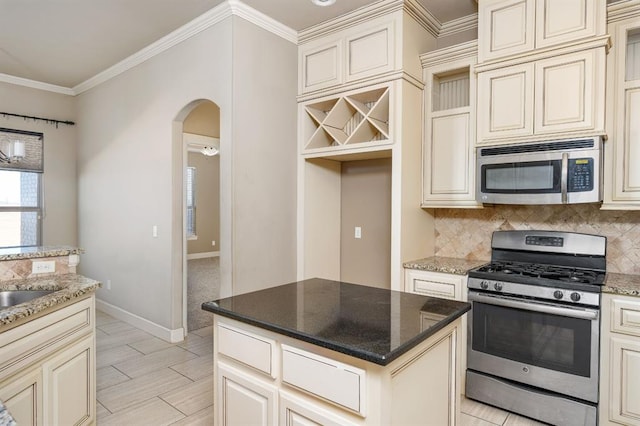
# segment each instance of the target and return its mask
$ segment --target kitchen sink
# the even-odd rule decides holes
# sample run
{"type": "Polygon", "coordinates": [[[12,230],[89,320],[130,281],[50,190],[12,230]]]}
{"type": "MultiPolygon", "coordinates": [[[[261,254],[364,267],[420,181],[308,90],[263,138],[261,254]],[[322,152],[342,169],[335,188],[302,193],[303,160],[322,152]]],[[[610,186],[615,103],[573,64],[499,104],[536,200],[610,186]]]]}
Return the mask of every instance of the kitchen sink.
{"type": "Polygon", "coordinates": [[[9,290],[7,291],[0,291],[0,309],[6,308],[26,302],[49,294],[55,290],[9,290]]]}

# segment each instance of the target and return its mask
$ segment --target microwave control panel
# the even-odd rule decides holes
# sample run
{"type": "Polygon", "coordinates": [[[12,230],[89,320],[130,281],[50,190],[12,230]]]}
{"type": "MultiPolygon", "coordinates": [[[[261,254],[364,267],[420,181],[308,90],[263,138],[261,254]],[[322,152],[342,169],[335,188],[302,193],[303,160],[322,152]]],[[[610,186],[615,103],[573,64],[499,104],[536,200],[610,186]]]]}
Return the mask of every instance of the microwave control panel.
{"type": "Polygon", "coordinates": [[[594,158],[580,158],[578,159],[569,159],[568,164],[567,188],[568,192],[583,192],[592,191],[594,187],[594,182],[593,178],[594,170],[594,158]]]}

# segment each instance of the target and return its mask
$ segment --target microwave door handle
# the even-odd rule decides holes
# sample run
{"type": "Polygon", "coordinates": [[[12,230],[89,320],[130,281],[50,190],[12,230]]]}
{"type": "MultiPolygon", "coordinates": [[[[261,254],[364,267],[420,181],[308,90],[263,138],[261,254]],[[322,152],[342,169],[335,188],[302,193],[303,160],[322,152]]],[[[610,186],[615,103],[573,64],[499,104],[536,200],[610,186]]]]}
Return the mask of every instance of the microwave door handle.
{"type": "Polygon", "coordinates": [[[480,293],[473,292],[472,297],[469,297],[469,300],[489,304],[525,310],[551,314],[580,319],[594,320],[598,318],[598,311],[549,305],[536,303],[531,301],[526,302],[509,298],[497,296],[492,296],[480,293]]]}
{"type": "Polygon", "coordinates": [[[567,204],[568,200],[567,188],[568,186],[568,153],[562,153],[561,174],[561,200],[562,204],[567,204]]]}

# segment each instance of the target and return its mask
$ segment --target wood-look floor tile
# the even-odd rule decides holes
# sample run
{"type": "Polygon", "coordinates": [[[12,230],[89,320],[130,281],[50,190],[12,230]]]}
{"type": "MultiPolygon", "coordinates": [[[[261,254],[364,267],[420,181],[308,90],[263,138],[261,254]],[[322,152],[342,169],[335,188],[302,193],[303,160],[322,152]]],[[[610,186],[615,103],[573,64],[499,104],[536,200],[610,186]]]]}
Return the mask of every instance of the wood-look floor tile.
{"type": "Polygon", "coordinates": [[[130,360],[115,364],[114,367],[131,377],[135,378],[157,370],[183,363],[198,356],[182,348],[173,345],[172,347],[145,355],[139,358],[135,358],[130,360]]]}
{"type": "Polygon", "coordinates": [[[177,388],[184,386],[192,382],[191,380],[180,374],[170,369],[165,368],[136,378],[129,381],[97,391],[97,400],[109,410],[113,413],[118,413],[124,409],[177,388]]]}
{"type": "Polygon", "coordinates": [[[183,341],[178,343],[178,346],[182,347],[200,356],[208,355],[213,353],[213,340],[212,336],[207,336],[203,337],[196,335],[189,335],[183,341]]]}
{"type": "Polygon", "coordinates": [[[106,313],[96,309],[95,314],[96,323],[99,325],[104,325],[113,322],[121,321],[106,313]]]}
{"type": "Polygon", "coordinates": [[[171,366],[172,369],[186,376],[194,381],[200,380],[206,377],[213,377],[213,354],[200,357],[178,364],[171,366]]]}
{"type": "Polygon", "coordinates": [[[191,331],[188,333],[192,333],[198,335],[202,337],[211,336],[213,333],[213,326],[209,326],[203,328],[191,331]]]}
{"type": "Polygon", "coordinates": [[[182,413],[170,405],[158,398],[152,398],[129,408],[121,412],[115,413],[107,417],[104,422],[100,422],[100,426],[121,426],[125,425],[132,426],[162,426],[169,425],[185,417],[182,413]]]}
{"type": "Polygon", "coordinates": [[[461,412],[487,421],[495,424],[502,425],[505,421],[509,413],[500,409],[477,402],[463,397],[461,403],[461,412]]]}
{"type": "Polygon", "coordinates": [[[97,423],[98,423],[102,424],[111,413],[103,406],[98,402],[96,404],[96,413],[97,423]]]}
{"type": "Polygon", "coordinates": [[[130,378],[110,365],[105,367],[97,369],[97,376],[96,380],[97,386],[97,390],[101,390],[109,387],[115,385],[131,380],[130,378]]]}
{"type": "Polygon", "coordinates": [[[136,342],[129,343],[129,346],[144,354],[147,354],[159,351],[173,346],[172,344],[156,337],[151,337],[153,338],[143,340],[136,342]]]}
{"type": "Polygon", "coordinates": [[[214,418],[213,405],[207,408],[187,417],[177,422],[172,424],[172,426],[209,426],[214,425],[214,418]]]}
{"type": "Polygon", "coordinates": [[[544,423],[538,422],[534,420],[511,413],[510,413],[505,421],[504,426],[544,426],[544,423]]]}
{"type": "Polygon", "coordinates": [[[96,351],[96,365],[98,369],[111,365],[126,361],[131,359],[140,358],[145,355],[129,346],[125,345],[121,345],[106,349],[100,349],[96,351]]]}
{"type": "Polygon", "coordinates": [[[96,347],[98,351],[107,349],[112,348],[116,346],[120,346],[139,341],[148,339],[152,337],[150,334],[138,329],[135,329],[111,335],[106,335],[96,339],[96,347]]]}
{"type": "Polygon", "coordinates": [[[470,415],[465,413],[460,413],[459,422],[460,426],[496,426],[496,424],[490,422],[470,415]]]}
{"type": "Polygon", "coordinates": [[[189,416],[213,405],[213,378],[211,374],[209,377],[189,384],[166,393],[160,395],[159,397],[183,413],[189,416]]]}
{"type": "Polygon", "coordinates": [[[110,322],[105,324],[101,324],[96,327],[106,333],[110,335],[138,329],[132,325],[122,321],[116,321],[114,322],[110,322]]]}

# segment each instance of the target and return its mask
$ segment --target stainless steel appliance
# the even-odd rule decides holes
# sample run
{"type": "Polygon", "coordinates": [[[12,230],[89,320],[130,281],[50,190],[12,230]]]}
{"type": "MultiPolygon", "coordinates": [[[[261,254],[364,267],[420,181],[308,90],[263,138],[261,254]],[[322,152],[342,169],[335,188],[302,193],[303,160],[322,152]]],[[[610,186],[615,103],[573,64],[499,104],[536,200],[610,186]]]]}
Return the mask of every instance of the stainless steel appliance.
{"type": "Polygon", "coordinates": [[[606,237],[583,234],[546,231],[496,231],[492,237],[492,262],[469,271],[468,288],[472,309],[468,324],[468,365],[466,380],[466,396],[471,398],[554,425],[595,425],[597,421],[599,367],[599,343],[601,288],[604,281],[606,266],[605,257],[606,237]]]}
{"type": "Polygon", "coordinates": [[[598,137],[575,140],[563,140],[539,143],[494,146],[477,148],[477,201],[482,203],[505,204],[559,204],[590,203],[602,201],[602,139],[598,137]]]}

